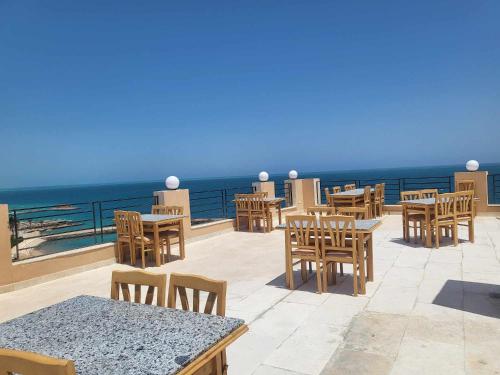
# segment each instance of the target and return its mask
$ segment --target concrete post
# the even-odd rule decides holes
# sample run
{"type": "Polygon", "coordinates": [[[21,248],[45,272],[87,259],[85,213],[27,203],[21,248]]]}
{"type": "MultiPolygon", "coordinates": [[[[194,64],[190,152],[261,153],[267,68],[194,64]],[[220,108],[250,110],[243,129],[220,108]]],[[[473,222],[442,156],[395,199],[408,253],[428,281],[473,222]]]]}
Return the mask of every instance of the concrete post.
{"type": "Polygon", "coordinates": [[[312,178],[310,179],[303,179],[302,181],[303,201],[303,205],[304,209],[321,204],[320,178],[312,178]]]}
{"type": "Polygon", "coordinates": [[[488,212],[488,171],[476,171],[474,172],[455,172],[455,190],[459,181],[468,180],[473,180],[475,185],[475,197],[479,199],[476,202],[476,208],[477,212],[488,212]]]}
{"type": "Polygon", "coordinates": [[[294,180],[285,180],[284,183],[286,184],[290,184],[291,188],[292,205],[294,206],[300,211],[304,210],[303,188],[303,180],[301,179],[296,179],[294,180]]]}
{"type": "Polygon", "coordinates": [[[274,198],[275,196],[275,185],[274,181],[270,181],[262,182],[258,181],[260,182],[253,182],[252,185],[254,192],[267,192],[269,198],[274,198]]]}
{"type": "Polygon", "coordinates": [[[11,244],[10,239],[11,233],[9,228],[9,224],[8,205],[2,203],[0,206],[0,285],[4,285],[11,284],[13,281],[12,265],[11,244]]]}
{"type": "Polygon", "coordinates": [[[183,206],[184,215],[186,216],[183,221],[184,232],[186,237],[191,237],[191,223],[190,200],[189,189],[179,189],[177,190],[170,190],[158,191],[154,192],[154,196],[158,197],[158,204],[168,206],[183,206]]]}

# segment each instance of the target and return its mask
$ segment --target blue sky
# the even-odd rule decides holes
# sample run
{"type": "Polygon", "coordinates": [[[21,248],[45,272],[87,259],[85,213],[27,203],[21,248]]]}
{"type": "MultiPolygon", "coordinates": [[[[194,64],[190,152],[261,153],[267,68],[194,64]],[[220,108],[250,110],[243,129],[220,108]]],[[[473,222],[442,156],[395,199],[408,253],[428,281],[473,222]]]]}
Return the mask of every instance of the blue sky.
{"type": "Polygon", "coordinates": [[[0,0],[0,187],[89,183],[159,179],[172,174],[187,177],[246,175],[260,171],[285,172],[292,168],[305,171],[455,164],[474,158],[482,162],[500,162],[500,21],[500,1],[209,1],[42,1],[0,0]]]}

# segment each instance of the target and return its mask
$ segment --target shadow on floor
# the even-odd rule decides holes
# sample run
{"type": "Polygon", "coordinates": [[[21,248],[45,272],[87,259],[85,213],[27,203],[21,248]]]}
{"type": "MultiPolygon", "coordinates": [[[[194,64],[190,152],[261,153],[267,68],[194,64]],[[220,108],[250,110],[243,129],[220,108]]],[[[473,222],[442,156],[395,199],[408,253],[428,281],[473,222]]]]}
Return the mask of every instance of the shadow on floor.
{"type": "Polygon", "coordinates": [[[495,318],[500,318],[500,285],[465,281],[455,280],[447,280],[439,293],[433,301],[433,304],[460,310],[467,312],[495,318]]]}
{"type": "MultiPolygon", "coordinates": [[[[409,243],[402,238],[394,238],[390,239],[390,242],[400,245],[403,245],[408,247],[417,248],[425,248],[425,240],[421,240],[418,238],[415,242],[415,240],[412,236],[409,243]]],[[[453,241],[451,237],[442,237],[440,240],[440,248],[443,247],[454,247],[453,241]]],[[[459,244],[462,243],[467,242],[467,241],[460,239],[458,240],[459,244]]],[[[433,240],[433,247],[435,250],[435,243],[433,240]]]]}

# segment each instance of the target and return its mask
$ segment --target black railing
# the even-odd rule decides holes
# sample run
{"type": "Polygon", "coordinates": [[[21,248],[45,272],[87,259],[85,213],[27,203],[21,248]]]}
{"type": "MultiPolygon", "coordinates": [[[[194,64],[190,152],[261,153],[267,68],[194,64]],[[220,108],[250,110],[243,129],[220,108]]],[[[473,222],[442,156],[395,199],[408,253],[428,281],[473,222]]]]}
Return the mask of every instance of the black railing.
{"type": "Polygon", "coordinates": [[[500,204],[500,174],[493,174],[488,176],[488,203],[493,204],[500,204]]]}
{"type": "Polygon", "coordinates": [[[397,178],[377,178],[355,179],[331,180],[321,181],[321,200],[324,204],[326,200],[324,188],[329,188],[331,193],[331,188],[334,186],[341,186],[343,190],[344,184],[355,184],[358,188],[362,188],[365,186],[373,186],[376,184],[385,183],[385,200],[386,204],[396,204],[400,199],[400,194],[402,191],[426,189],[437,189],[441,193],[452,192],[454,184],[454,176],[434,176],[432,177],[419,177],[397,178]]]}
{"type": "Polygon", "coordinates": [[[36,257],[50,253],[75,249],[102,243],[114,240],[115,227],[113,222],[114,211],[120,209],[137,211],[143,213],[150,213],[152,204],[158,203],[156,197],[138,197],[87,202],[72,203],[14,209],[9,212],[9,223],[11,231],[11,244],[14,249],[13,260],[19,260],[36,257]]]}
{"type": "Polygon", "coordinates": [[[282,204],[283,207],[288,207],[293,205],[292,192],[291,187],[291,183],[287,182],[284,182],[280,183],[275,183],[275,196],[278,197],[285,198],[285,200],[282,204]]]}

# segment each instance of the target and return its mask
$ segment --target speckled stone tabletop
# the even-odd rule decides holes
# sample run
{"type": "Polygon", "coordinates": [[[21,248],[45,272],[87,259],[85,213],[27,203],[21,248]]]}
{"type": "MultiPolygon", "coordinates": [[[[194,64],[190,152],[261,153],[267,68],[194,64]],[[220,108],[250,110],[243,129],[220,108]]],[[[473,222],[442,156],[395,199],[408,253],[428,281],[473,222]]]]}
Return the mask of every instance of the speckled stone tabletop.
{"type": "MultiPolygon", "coordinates": [[[[331,194],[334,196],[360,196],[364,195],[364,189],[360,188],[358,188],[356,189],[344,191],[337,193],[331,194]]],[[[373,192],[376,190],[373,188],[371,188],[371,192],[373,192]]]]}
{"type": "Polygon", "coordinates": [[[183,215],[174,215],[154,214],[142,214],[141,217],[142,220],[148,222],[157,222],[166,220],[170,220],[181,219],[187,216],[183,215]]]}
{"type": "Polygon", "coordinates": [[[402,201],[400,201],[400,204],[408,204],[427,205],[434,205],[435,203],[435,198],[425,198],[421,199],[417,199],[402,201]]]}
{"type": "Polygon", "coordinates": [[[244,324],[243,320],[189,312],[161,307],[137,304],[89,296],[80,296],[0,324],[0,347],[36,352],[54,357],[74,360],[77,374],[82,375],[110,374],[123,375],[133,374],[166,375],[175,374],[181,369],[219,341],[244,324]]]}

